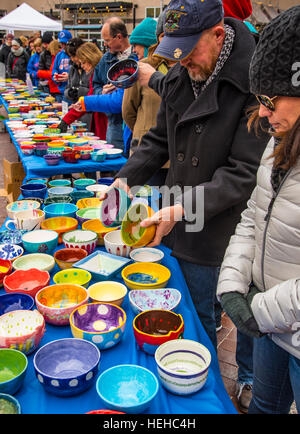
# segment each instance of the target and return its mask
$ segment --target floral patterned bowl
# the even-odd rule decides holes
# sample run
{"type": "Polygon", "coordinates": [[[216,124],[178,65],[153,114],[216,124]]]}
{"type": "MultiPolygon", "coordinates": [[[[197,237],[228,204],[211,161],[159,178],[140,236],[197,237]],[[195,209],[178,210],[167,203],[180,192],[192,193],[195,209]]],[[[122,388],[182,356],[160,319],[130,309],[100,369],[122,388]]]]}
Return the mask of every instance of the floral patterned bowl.
{"type": "Polygon", "coordinates": [[[7,244],[0,244],[0,258],[2,259],[6,259],[12,261],[13,261],[18,258],[24,253],[24,249],[20,246],[19,245],[11,244],[5,243],[7,244]]]}
{"type": "Polygon", "coordinates": [[[136,315],[144,311],[152,309],[163,309],[171,311],[175,311],[179,305],[181,300],[181,293],[177,289],[171,288],[161,288],[163,289],[135,290],[131,290],[129,294],[129,299],[131,307],[133,311],[136,315]]]}

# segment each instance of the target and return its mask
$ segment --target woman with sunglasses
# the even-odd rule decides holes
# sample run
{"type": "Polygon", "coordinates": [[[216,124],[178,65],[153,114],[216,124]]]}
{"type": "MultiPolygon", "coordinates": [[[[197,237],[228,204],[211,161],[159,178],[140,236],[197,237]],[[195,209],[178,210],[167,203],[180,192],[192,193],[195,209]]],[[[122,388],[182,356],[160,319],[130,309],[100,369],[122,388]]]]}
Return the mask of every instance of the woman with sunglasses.
{"type": "Polygon", "coordinates": [[[268,120],[272,137],[264,153],[257,175],[257,184],[226,251],[219,276],[217,295],[224,309],[241,332],[254,338],[253,365],[253,394],[248,413],[288,413],[294,399],[299,413],[300,409],[300,195],[300,81],[299,76],[300,46],[299,42],[300,22],[300,6],[296,6],[282,13],[267,25],[262,33],[250,65],[250,84],[252,93],[257,95],[259,106],[250,117],[248,126],[256,128],[262,120],[268,120]]]}

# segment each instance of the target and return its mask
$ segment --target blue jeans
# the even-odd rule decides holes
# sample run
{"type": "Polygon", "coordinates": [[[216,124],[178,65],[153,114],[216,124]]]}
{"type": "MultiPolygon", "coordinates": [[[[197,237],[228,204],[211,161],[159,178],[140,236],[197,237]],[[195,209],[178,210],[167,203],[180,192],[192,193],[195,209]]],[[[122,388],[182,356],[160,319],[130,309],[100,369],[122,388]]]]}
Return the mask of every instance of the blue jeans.
{"type": "Polygon", "coordinates": [[[236,356],[236,360],[238,367],[238,377],[237,382],[243,384],[253,384],[253,343],[254,339],[242,333],[237,330],[237,339],[236,356]]]}
{"type": "Polygon", "coordinates": [[[298,413],[300,412],[300,360],[293,356],[273,342],[267,335],[259,339],[254,339],[253,364],[254,369],[253,380],[253,395],[251,403],[249,407],[248,414],[288,414],[293,401],[295,399],[298,413]]]}
{"type": "Polygon", "coordinates": [[[111,123],[108,117],[108,124],[107,128],[106,139],[107,143],[112,144],[117,148],[120,149],[124,150],[123,131],[122,123],[111,123]]]}
{"type": "Polygon", "coordinates": [[[215,318],[215,300],[216,290],[220,268],[221,267],[212,267],[195,264],[179,259],[178,261],[186,281],[191,297],[200,320],[207,334],[215,348],[217,351],[216,321],[215,318]]]}

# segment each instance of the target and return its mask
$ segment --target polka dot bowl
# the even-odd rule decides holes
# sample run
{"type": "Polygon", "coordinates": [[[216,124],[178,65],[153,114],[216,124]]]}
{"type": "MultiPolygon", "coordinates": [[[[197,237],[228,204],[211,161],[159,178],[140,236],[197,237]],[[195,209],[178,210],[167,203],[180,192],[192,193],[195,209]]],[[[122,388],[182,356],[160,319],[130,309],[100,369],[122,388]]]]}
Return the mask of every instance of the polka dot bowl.
{"type": "Polygon", "coordinates": [[[119,343],[123,336],[126,323],[126,313],[121,307],[108,303],[90,303],[77,308],[70,314],[70,321],[71,331],[74,338],[84,339],[93,343],[101,350],[107,349],[112,347],[119,343]]]}
{"type": "Polygon", "coordinates": [[[100,352],[96,345],[85,340],[69,338],[55,340],[46,344],[37,351],[34,357],[33,361],[36,377],[45,390],[47,392],[57,396],[65,397],[77,395],[85,391],[95,384],[100,364],[100,352]]]}

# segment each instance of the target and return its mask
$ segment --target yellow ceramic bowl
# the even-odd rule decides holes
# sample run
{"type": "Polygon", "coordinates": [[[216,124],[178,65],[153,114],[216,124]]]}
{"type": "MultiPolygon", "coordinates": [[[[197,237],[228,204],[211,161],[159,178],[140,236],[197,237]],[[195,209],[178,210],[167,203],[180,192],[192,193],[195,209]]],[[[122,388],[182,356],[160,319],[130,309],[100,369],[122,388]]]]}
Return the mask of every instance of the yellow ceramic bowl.
{"type": "Polygon", "coordinates": [[[92,276],[91,275],[88,271],[82,269],[78,269],[71,268],[57,272],[53,277],[53,280],[55,284],[63,284],[67,283],[76,284],[82,286],[86,288],[88,285],[90,281],[92,276]]]}
{"type": "Polygon", "coordinates": [[[87,230],[91,230],[97,233],[98,241],[97,239],[97,244],[103,246],[104,244],[104,236],[109,232],[119,229],[119,227],[109,228],[104,226],[101,221],[100,219],[92,219],[87,221],[82,224],[82,229],[87,230]]]}
{"type": "Polygon", "coordinates": [[[75,219],[71,217],[64,217],[58,216],[60,217],[54,217],[47,219],[44,220],[41,225],[41,229],[45,229],[52,230],[56,231],[59,235],[58,243],[62,243],[62,234],[69,231],[77,229],[78,225],[78,221],[75,219]]]}
{"type": "Polygon", "coordinates": [[[104,281],[102,282],[98,282],[90,286],[88,290],[89,295],[92,302],[99,302],[110,303],[119,306],[121,306],[128,291],[127,290],[126,286],[118,282],[110,281],[104,281]]]}
{"type": "Polygon", "coordinates": [[[166,287],[171,276],[171,273],[169,269],[161,264],[145,262],[138,263],[134,263],[127,266],[123,269],[121,274],[125,284],[128,288],[133,289],[151,289],[162,288],[166,287]],[[148,277],[148,283],[142,283],[142,279],[146,281],[145,277],[148,277]]]}
{"type": "Polygon", "coordinates": [[[81,209],[89,207],[101,207],[103,201],[98,198],[94,197],[90,197],[92,198],[83,198],[77,201],[76,206],[79,208],[77,209],[81,209]]]}
{"type": "Polygon", "coordinates": [[[154,213],[153,209],[146,205],[142,203],[137,203],[130,207],[127,212],[122,222],[121,229],[121,234],[122,240],[127,246],[134,247],[143,247],[150,243],[154,238],[156,229],[156,225],[152,225],[146,228],[140,227],[140,223],[145,219],[152,216],[154,213]]]}

